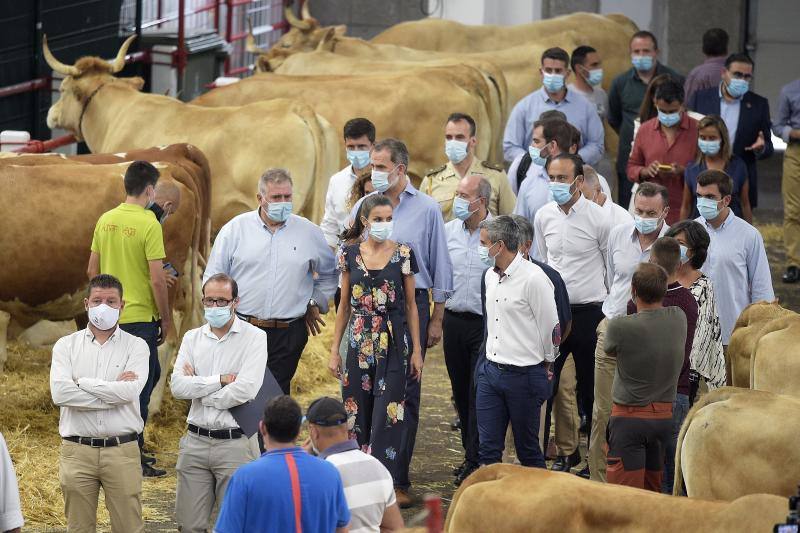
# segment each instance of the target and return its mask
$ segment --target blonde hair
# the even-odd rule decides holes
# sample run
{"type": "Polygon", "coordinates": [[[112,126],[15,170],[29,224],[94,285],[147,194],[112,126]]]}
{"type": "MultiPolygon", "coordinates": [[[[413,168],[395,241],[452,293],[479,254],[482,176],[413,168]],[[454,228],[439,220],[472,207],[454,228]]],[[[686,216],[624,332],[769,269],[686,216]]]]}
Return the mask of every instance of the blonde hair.
{"type": "MultiPolygon", "coordinates": [[[[697,128],[698,132],[698,139],[701,130],[708,127],[712,127],[716,128],[721,137],[720,154],[726,163],[731,160],[732,152],[730,144],[728,129],[723,119],[717,115],[708,115],[699,120],[697,128]]],[[[706,156],[698,148],[696,161],[698,164],[705,161],[706,156]]]]}

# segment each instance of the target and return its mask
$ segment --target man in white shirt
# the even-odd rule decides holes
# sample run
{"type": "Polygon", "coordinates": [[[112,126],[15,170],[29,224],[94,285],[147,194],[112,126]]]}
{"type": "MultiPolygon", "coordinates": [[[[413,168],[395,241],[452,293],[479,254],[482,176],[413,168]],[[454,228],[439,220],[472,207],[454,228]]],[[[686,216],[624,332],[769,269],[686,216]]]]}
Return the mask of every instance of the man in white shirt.
{"type": "Polygon", "coordinates": [[[137,438],[144,425],[140,412],[139,395],[147,380],[150,352],[145,341],[122,330],[117,324],[124,305],[122,284],[111,275],[102,274],[90,279],[87,297],[84,301],[89,320],[87,328],[61,338],[54,346],[50,376],[50,385],[53,402],[60,407],[59,432],[62,438],[59,472],[60,483],[64,497],[67,526],[70,531],[95,531],[99,490],[102,485],[113,533],[140,533],[144,531],[141,509],[141,494],[142,472],[137,438]]]}
{"type": "Polygon", "coordinates": [[[561,336],[553,285],[543,270],[518,254],[520,230],[510,216],[501,216],[481,222],[479,255],[486,266],[484,314],[486,352],[476,371],[476,410],[479,439],[479,460],[482,465],[501,462],[507,426],[511,423],[517,455],[522,465],[545,468],[545,460],[539,443],[540,409],[552,392],[550,369],[557,356],[561,336]]]}
{"type": "Polygon", "coordinates": [[[347,225],[351,207],[347,205],[351,190],[356,180],[357,176],[365,172],[370,167],[370,152],[376,139],[376,130],[374,124],[365,118],[353,118],[345,124],[343,133],[347,159],[350,164],[335,174],[330,178],[326,195],[324,215],[320,225],[328,245],[335,249],[337,247],[340,235],[347,225]]]}
{"type": "Polygon", "coordinates": [[[178,399],[188,399],[192,402],[188,417],[188,433],[181,438],[177,463],[176,518],[180,531],[198,533],[209,530],[209,521],[215,505],[221,503],[230,478],[239,466],[257,458],[257,444],[254,438],[248,439],[228,409],[255,399],[262,384],[267,363],[267,337],[265,332],[237,317],[235,311],[239,301],[237,282],[225,274],[215,274],[204,283],[202,300],[207,324],[186,333],[181,344],[170,383],[173,396],[178,399]]]}
{"type": "Polygon", "coordinates": [[[588,165],[584,165],[584,180],[581,186],[582,193],[585,198],[601,206],[606,213],[610,220],[612,229],[618,225],[631,222],[633,218],[629,211],[616,203],[604,192],[597,171],[588,165]]]}
{"type": "Polygon", "coordinates": [[[628,222],[614,227],[609,234],[606,258],[606,275],[609,293],[602,307],[604,317],[597,328],[597,342],[595,351],[594,392],[591,433],[589,441],[589,464],[591,479],[606,482],[606,430],[612,407],[611,389],[616,368],[616,357],[605,352],[604,341],[608,320],[627,314],[626,306],[631,297],[631,280],[639,264],[649,262],[652,244],[670,228],[664,220],[669,210],[668,193],[664,186],[651,182],[645,182],[637,190],[634,197],[634,218],[628,222]]]}
{"type": "MultiPolygon", "coordinates": [[[[587,427],[591,427],[591,417],[594,394],[594,354],[596,342],[596,328],[603,317],[602,304],[608,293],[605,281],[606,250],[611,223],[601,207],[583,197],[579,189],[584,179],[582,158],[573,154],[563,153],[548,159],[546,168],[551,181],[550,186],[554,199],[537,212],[534,222],[534,231],[539,258],[560,273],[567,287],[572,315],[572,325],[570,337],[560,346],[561,353],[572,355],[575,361],[578,399],[587,418],[587,427]]],[[[555,364],[554,390],[558,391],[558,383],[563,362],[561,357],[555,364]]],[[[588,466],[580,474],[588,478],[588,466]]]]}
{"type": "Polygon", "coordinates": [[[19,533],[24,524],[24,520],[22,515],[17,481],[13,463],[10,456],[2,433],[0,433],[0,531],[7,533],[19,533]]]}

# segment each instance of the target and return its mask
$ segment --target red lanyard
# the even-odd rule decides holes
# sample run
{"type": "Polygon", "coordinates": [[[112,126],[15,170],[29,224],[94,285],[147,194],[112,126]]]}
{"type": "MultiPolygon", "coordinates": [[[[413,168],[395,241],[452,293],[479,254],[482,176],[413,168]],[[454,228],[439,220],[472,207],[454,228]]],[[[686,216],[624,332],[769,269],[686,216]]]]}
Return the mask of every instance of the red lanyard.
{"type": "Polygon", "coordinates": [[[293,503],[294,505],[295,527],[295,533],[302,533],[301,515],[302,513],[302,504],[300,488],[299,474],[297,468],[294,457],[291,453],[287,453],[284,457],[288,467],[291,483],[293,503]]]}

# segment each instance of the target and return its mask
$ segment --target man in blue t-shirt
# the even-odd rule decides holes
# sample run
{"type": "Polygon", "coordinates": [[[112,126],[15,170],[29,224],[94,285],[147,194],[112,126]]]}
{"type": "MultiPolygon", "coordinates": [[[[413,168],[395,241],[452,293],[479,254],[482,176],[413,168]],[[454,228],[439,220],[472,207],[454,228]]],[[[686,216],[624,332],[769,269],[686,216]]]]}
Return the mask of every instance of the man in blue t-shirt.
{"type": "Polygon", "coordinates": [[[259,428],[267,450],[259,459],[239,468],[230,480],[215,528],[216,533],[239,533],[265,531],[287,532],[292,531],[347,533],[350,515],[339,472],[333,464],[310,455],[294,444],[300,430],[302,415],[300,407],[291,397],[284,394],[268,402],[259,428]]]}

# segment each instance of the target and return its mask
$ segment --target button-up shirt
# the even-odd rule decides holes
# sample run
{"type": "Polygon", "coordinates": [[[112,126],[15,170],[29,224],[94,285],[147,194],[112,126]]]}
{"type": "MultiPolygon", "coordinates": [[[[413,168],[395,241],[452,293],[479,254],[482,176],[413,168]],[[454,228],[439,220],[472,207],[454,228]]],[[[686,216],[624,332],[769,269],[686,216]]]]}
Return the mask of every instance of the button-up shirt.
{"type": "Polygon", "coordinates": [[[87,328],[63,337],[54,344],[50,375],[50,385],[53,402],[60,407],[59,433],[62,437],[75,436],[101,438],[127,435],[142,432],[144,424],[140,413],[139,396],[148,377],[150,351],[145,341],[118,328],[102,345],[98,342],[91,330],[87,328]],[[118,377],[127,370],[136,374],[137,379],[132,381],[118,381],[118,377]]]}
{"type": "MultiPolygon", "coordinates": [[[[415,276],[415,285],[417,289],[431,289],[433,301],[437,303],[444,303],[453,290],[453,276],[451,260],[448,250],[443,218],[437,202],[430,197],[418,191],[407,177],[407,185],[399,197],[399,204],[394,207],[393,216],[394,223],[390,239],[410,246],[416,258],[419,271],[415,276]]],[[[353,208],[351,215],[354,219],[363,198],[353,208]]],[[[381,194],[377,191],[370,194],[381,194]]]]}
{"type": "Polygon", "coordinates": [[[581,132],[581,147],[578,153],[587,164],[594,165],[600,160],[604,152],[604,130],[595,105],[578,93],[568,89],[564,98],[559,102],[553,101],[543,87],[527,95],[515,105],[509,117],[504,134],[503,145],[504,158],[508,161],[512,161],[519,155],[525,153],[531,142],[534,122],[538,119],[542,112],[553,109],[563,112],[567,116],[567,121],[581,132]]]}
{"type": "Polygon", "coordinates": [[[761,301],[771,301],[775,299],[768,261],[762,237],[758,230],[730,212],[724,222],[716,229],[702,217],[695,219],[707,228],[710,238],[707,260],[701,270],[712,280],[720,319],[723,345],[728,345],[736,321],[740,313],[750,304],[761,301]]]}
{"type": "MultiPolygon", "coordinates": [[[[544,168],[532,162],[526,174],[526,178],[520,186],[516,204],[513,213],[526,217],[531,223],[534,219],[537,211],[551,200],[549,188],[549,177],[544,168]]],[[[516,167],[512,162],[512,168],[514,177],[516,178],[516,167]]],[[[520,160],[524,156],[519,156],[515,161],[517,168],[520,160]]]]}
{"type": "Polygon", "coordinates": [[[328,310],[328,301],[334,294],[337,284],[334,255],[319,227],[302,217],[293,215],[273,233],[260,218],[259,209],[238,215],[222,227],[215,240],[203,278],[204,282],[214,274],[222,272],[236,279],[239,288],[240,302],[237,310],[241,313],[263,319],[293,319],[305,315],[310,298],[314,298],[323,313],[328,310]]]}
{"type": "MultiPolygon", "coordinates": [[[[610,288],[608,296],[603,303],[603,314],[609,319],[625,315],[627,302],[631,297],[631,285],[632,277],[639,264],[649,261],[652,243],[642,250],[639,238],[639,233],[636,229],[632,219],[630,222],[614,227],[609,234],[606,258],[606,269],[607,283],[610,288]]],[[[670,227],[664,222],[658,236],[663,237],[670,227]]]]}
{"type": "Polygon", "coordinates": [[[554,202],[550,202],[538,211],[534,223],[534,230],[537,258],[556,269],[561,275],[567,287],[571,304],[580,304],[602,302],[607,297],[606,276],[606,253],[611,225],[607,215],[600,206],[580,196],[567,214],[554,202]]]}
{"type": "Polygon", "coordinates": [[[320,226],[329,246],[334,247],[338,245],[340,235],[345,228],[350,212],[347,202],[356,179],[351,164],[330,177],[326,197],[324,214],[320,226]]]}
{"type": "Polygon", "coordinates": [[[228,409],[255,399],[262,385],[268,356],[266,332],[236,317],[227,333],[219,339],[207,324],[187,332],[181,344],[170,382],[171,391],[175,398],[192,400],[187,419],[188,423],[207,429],[220,429],[237,428],[238,424],[228,409]],[[219,377],[225,374],[236,374],[236,380],[223,387],[219,377]],[[195,375],[186,375],[183,366],[188,363],[192,367],[195,375]]]}
{"type": "Polygon", "coordinates": [[[610,220],[612,229],[619,225],[634,221],[630,212],[621,206],[615,203],[609,195],[607,195],[605,203],[601,206],[609,219],[610,220]]]}
{"type": "Polygon", "coordinates": [[[789,136],[792,129],[800,129],[800,79],[791,82],[783,87],[780,93],[777,118],[773,126],[773,131],[776,135],[781,137],[785,142],[790,143],[790,137],[789,136]]]}
{"type": "Polygon", "coordinates": [[[694,92],[717,86],[721,80],[721,73],[726,61],[726,56],[720,56],[718,57],[709,57],[701,64],[697,66],[689,73],[684,84],[685,97],[684,101],[688,102],[694,92]]]}
{"type": "Polygon", "coordinates": [[[734,145],[739,119],[741,107],[741,97],[728,101],[723,95],[721,85],[719,90],[720,104],[720,114],[728,130],[730,146],[734,145]]]}
{"type": "MultiPolygon", "coordinates": [[[[481,299],[481,279],[487,267],[481,262],[478,253],[478,248],[480,244],[480,232],[478,228],[470,232],[463,221],[456,219],[445,224],[445,230],[453,271],[453,292],[445,305],[446,309],[460,313],[465,312],[482,315],[481,299]]],[[[491,214],[487,214],[487,219],[491,219],[491,214]]]]}
{"type": "Polygon", "coordinates": [[[497,363],[524,366],[536,365],[544,361],[553,362],[558,354],[555,348],[560,340],[560,332],[553,285],[543,270],[518,254],[504,272],[500,273],[495,269],[488,269],[485,274],[487,335],[486,340],[486,358],[497,363]]]}

